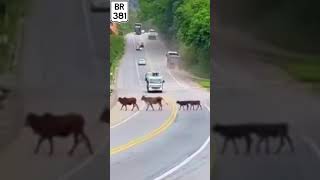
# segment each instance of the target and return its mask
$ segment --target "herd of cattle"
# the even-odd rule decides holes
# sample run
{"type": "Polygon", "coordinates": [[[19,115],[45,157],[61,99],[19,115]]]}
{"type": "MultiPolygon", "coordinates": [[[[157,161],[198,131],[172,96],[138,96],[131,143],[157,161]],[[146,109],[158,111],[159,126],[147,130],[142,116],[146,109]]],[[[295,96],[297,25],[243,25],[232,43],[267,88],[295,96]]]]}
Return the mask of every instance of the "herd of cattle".
{"type": "MultiPolygon", "coordinates": [[[[25,126],[31,128],[35,134],[39,136],[37,144],[34,150],[34,152],[36,155],[39,151],[41,145],[44,141],[48,141],[50,146],[49,154],[52,155],[54,151],[53,137],[62,137],[66,138],[72,135],[74,140],[73,146],[71,148],[68,153],[71,157],[73,154],[79,143],[83,142],[86,146],[91,154],[93,153],[93,149],[90,142],[89,138],[85,132],[85,121],[84,117],[80,114],[72,113],[61,115],[56,115],[49,113],[45,113],[41,115],[33,113],[28,113],[26,117],[25,126]]],[[[163,97],[150,97],[142,96],[141,100],[145,102],[147,106],[147,111],[150,107],[154,110],[153,105],[158,104],[161,111],[163,106],[162,101],[168,104],[163,97]]],[[[132,105],[132,111],[135,108],[139,109],[136,98],[132,97],[129,98],[125,97],[119,97],[118,100],[122,106],[121,107],[121,111],[124,106],[127,111],[127,105],[132,105]]],[[[184,108],[186,106],[188,111],[190,105],[193,110],[195,105],[197,107],[197,111],[200,107],[202,109],[200,101],[177,101],[177,104],[184,108]]],[[[100,121],[105,123],[110,124],[110,108],[105,108],[99,117],[100,121]]]]}
{"type": "Polygon", "coordinates": [[[246,152],[250,154],[252,142],[252,135],[258,137],[258,141],[256,145],[256,152],[259,153],[261,144],[265,141],[265,149],[266,153],[270,153],[269,144],[269,138],[280,138],[280,143],[278,147],[274,153],[279,153],[284,146],[286,140],[292,152],[294,151],[294,147],[291,139],[288,133],[288,123],[272,123],[268,124],[260,123],[250,123],[246,124],[241,124],[225,125],[217,124],[212,127],[212,131],[219,134],[224,137],[224,141],[222,149],[222,155],[225,151],[228,143],[230,140],[233,144],[236,154],[240,153],[239,152],[236,140],[241,139],[245,139],[247,150],[246,148],[246,152]]]}
{"type": "MultiPolygon", "coordinates": [[[[168,104],[163,97],[157,96],[159,97],[150,97],[142,96],[141,99],[147,106],[146,111],[148,111],[149,107],[151,107],[153,111],[154,109],[153,105],[158,104],[159,106],[159,110],[162,110],[163,104],[162,106],[162,101],[164,101],[168,106],[168,104]]],[[[135,107],[139,110],[139,107],[137,103],[137,99],[134,97],[119,97],[118,100],[118,102],[122,105],[120,109],[121,110],[122,110],[124,106],[126,111],[127,109],[128,104],[130,107],[132,104],[132,108],[131,111],[133,111],[135,107]]],[[[199,100],[189,100],[187,101],[176,101],[176,103],[180,105],[180,107],[179,109],[180,111],[182,106],[184,111],[186,106],[187,111],[188,109],[189,111],[189,104],[190,106],[190,110],[195,110],[195,108],[193,107],[197,106],[196,110],[200,109],[198,108],[203,109],[199,100]]]]}

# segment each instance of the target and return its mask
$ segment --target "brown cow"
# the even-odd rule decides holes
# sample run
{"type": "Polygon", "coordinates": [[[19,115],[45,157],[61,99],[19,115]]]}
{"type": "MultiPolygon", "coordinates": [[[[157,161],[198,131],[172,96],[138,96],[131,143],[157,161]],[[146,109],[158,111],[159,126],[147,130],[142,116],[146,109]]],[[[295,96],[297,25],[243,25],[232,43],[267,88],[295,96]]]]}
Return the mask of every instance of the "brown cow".
{"type": "Polygon", "coordinates": [[[122,97],[124,98],[119,97],[118,100],[122,105],[120,110],[123,110],[121,109],[125,106],[126,109],[124,110],[127,110],[127,105],[133,105],[132,109],[130,110],[132,111],[134,110],[134,106],[135,108],[136,106],[139,111],[139,107],[138,107],[136,98],[132,97],[128,98],[126,97],[122,97]]]}
{"type": "Polygon", "coordinates": [[[44,115],[37,115],[33,113],[29,113],[26,118],[25,125],[31,127],[34,133],[40,136],[36,147],[34,151],[36,155],[39,151],[39,149],[42,142],[47,139],[50,144],[50,150],[49,154],[52,155],[53,153],[53,137],[67,137],[72,134],[74,137],[74,144],[71,149],[68,153],[71,156],[79,143],[79,134],[85,141],[90,153],[93,154],[93,151],[91,146],[90,141],[84,131],[85,120],[81,115],[77,114],[69,114],[57,116],[49,113],[45,113],[44,115]]]}
{"type": "MultiPolygon", "coordinates": [[[[162,100],[165,101],[164,98],[160,97],[161,96],[155,97],[150,97],[142,96],[141,99],[142,100],[146,103],[147,107],[146,112],[149,108],[150,105],[154,111],[154,109],[153,104],[159,104],[159,110],[162,110],[162,100]]],[[[168,104],[166,101],[165,103],[168,105],[168,104]]]]}
{"type": "Polygon", "coordinates": [[[110,115],[110,110],[107,106],[102,113],[100,117],[100,121],[105,122],[108,124],[110,124],[110,120],[109,113],[110,115]]]}

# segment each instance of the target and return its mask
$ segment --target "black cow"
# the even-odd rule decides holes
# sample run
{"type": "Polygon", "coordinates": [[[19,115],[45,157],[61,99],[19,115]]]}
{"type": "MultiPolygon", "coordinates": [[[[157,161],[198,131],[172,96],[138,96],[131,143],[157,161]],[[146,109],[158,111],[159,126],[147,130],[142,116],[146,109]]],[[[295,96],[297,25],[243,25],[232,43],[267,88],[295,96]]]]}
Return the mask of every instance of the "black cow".
{"type": "Polygon", "coordinates": [[[53,137],[67,137],[73,134],[74,140],[74,144],[68,154],[71,156],[73,153],[79,142],[79,135],[84,140],[88,148],[90,153],[93,154],[93,152],[90,141],[84,131],[85,121],[82,115],[76,114],[72,114],[72,113],[64,115],[57,116],[50,113],[46,113],[43,115],[37,115],[33,113],[29,113],[26,118],[25,126],[32,128],[33,132],[39,136],[38,143],[34,151],[35,154],[37,154],[39,150],[41,144],[44,140],[48,140],[50,144],[50,150],[49,154],[52,155],[53,153],[53,137]]]}

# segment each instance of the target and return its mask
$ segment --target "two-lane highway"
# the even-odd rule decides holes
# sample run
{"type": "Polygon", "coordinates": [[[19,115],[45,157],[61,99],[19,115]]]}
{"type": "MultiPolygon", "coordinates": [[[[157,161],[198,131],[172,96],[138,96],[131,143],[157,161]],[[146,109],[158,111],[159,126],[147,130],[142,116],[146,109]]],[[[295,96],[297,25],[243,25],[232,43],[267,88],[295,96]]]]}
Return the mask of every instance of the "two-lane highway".
{"type": "MultiPolygon", "coordinates": [[[[210,96],[205,90],[188,87],[187,83],[175,77],[166,67],[165,56],[167,49],[161,40],[148,40],[147,34],[137,35],[131,33],[126,36],[126,50],[119,69],[118,83],[117,87],[119,92],[119,96],[135,96],[139,102],[142,95],[155,96],[164,96],[169,102],[169,106],[164,105],[164,111],[145,111],[145,107],[135,116],[126,122],[115,128],[111,129],[111,148],[147,134],[166,122],[174,110],[175,102],[177,100],[200,99],[203,104],[203,110],[195,111],[178,111],[173,123],[161,133],[157,134],[145,142],[126,149],[120,152],[111,155],[111,180],[135,179],[138,180],[160,178],[168,172],[167,178],[172,179],[192,179],[193,174],[189,171],[202,172],[196,175],[204,179],[210,179],[210,174],[209,169],[210,153],[203,153],[210,150],[209,146],[203,146],[210,135],[209,127],[210,125],[210,114],[208,109],[210,96]],[[148,71],[159,71],[163,76],[165,81],[163,93],[147,93],[144,78],[144,74],[148,71]],[[139,58],[146,58],[147,66],[138,66],[137,62],[139,58]],[[139,42],[144,42],[145,48],[141,51],[135,51],[136,46],[139,42]],[[203,161],[197,161],[198,156],[190,157],[193,154],[198,155],[197,151],[202,147],[203,147],[199,152],[202,156],[203,161]],[[186,166],[178,165],[186,163],[186,166]]],[[[156,110],[159,107],[155,105],[156,110]]]]}

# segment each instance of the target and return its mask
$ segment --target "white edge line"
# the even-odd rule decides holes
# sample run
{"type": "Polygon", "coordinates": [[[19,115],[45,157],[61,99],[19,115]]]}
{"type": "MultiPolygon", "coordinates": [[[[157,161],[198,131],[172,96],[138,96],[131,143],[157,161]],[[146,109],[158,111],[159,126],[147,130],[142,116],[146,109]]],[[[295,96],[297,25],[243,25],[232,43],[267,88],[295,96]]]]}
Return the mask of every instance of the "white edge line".
{"type": "MultiPolygon", "coordinates": [[[[61,177],[60,176],[59,180],[65,180],[69,178],[73,175],[79,171],[83,168],[93,160],[94,160],[94,159],[99,152],[103,150],[105,145],[103,145],[102,148],[93,155],[89,157],[79,165],[72,169],[72,170],[65,174],[61,177]]],[[[114,128],[123,124],[128,121],[135,116],[140,113],[140,111],[136,111],[136,112],[127,118],[123,121],[109,128],[114,128]]]]}
{"type": "MultiPolygon", "coordinates": [[[[138,82],[140,86],[144,86],[143,85],[141,81],[140,73],[139,72],[139,68],[137,63],[138,59],[137,60],[136,52],[134,52],[134,60],[137,74],[138,78],[138,82]]],[[[133,43],[133,50],[135,50],[136,43],[135,38],[135,37],[134,34],[132,38],[130,38],[132,43],[133,43]]]]}
{"type": "MultiPolygon", "coordinates": [[[[119,123],[117,123],[117,124],[110,127],[110,129],[112,129],[121,125],[125,123],[135,116],[139,114],[140,112],[141,111],[136,111],[135,113],[131,115],[127,118],[119,123]]],[[[143,105],[142,109],[144,107],[143,105]]]]}
{"type": "MultiPolygon", "coordinates": [[[[210,142],[210,134],[209,136],[203,145],[195,152],[190,156],[183,161],[179,164],[171,169],[160,176],[155,178],[154,180],[161,180],[165,178],[181,168],[188,163],[195,157],[203,151],[210,142]]],[[[209,107],[205,105],[205,106],[208,110],[210,113],[210,107],[209,107]]]]}
{"type": "Polygon", "coordinates": [[[76,173],[86,166],[92,161],[93,161],[96,156],[101,152],[102,152],[107,144],[106,142],[101,148],[92,155],[90,156],[84,161],[77,166],[72,169],[63,175],[59,178],[57,179],[60,180],[66,180],[73,176],[76,173]]]}
{"type": "Polygon", "coordinates": [[[307,137],[303,137],[303,141],[309,145],[316,154],[319,159],[320,159],[320,149],[318,145],[317,147],[317,145],[312,139],[307,137]]]}

